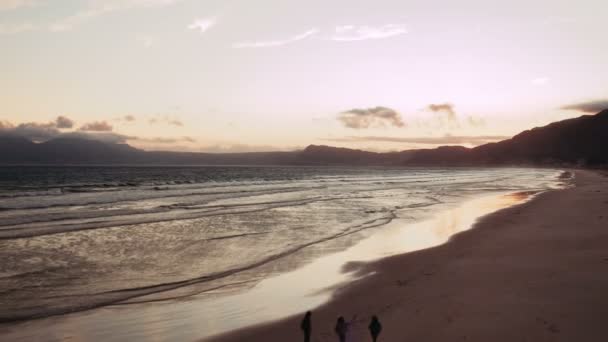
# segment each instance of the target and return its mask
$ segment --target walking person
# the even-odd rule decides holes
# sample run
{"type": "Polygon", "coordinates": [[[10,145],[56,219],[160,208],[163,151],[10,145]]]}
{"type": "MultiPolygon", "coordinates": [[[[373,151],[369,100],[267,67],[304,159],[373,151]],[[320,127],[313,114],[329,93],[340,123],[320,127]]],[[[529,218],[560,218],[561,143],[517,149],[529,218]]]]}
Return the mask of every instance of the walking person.
{"type": "Polygon", "coordinates": [[[376,315],[373,315],[370,323],[368,327],[371,335],[373,340],[371,341],[376,342],[378,337],[380,334],[382,330],[382,326],[378,319],[376,315]]]}
{"type": "Polygon", "coordinates": [[[348,325],[342,315],[337,320],[337,322],[335,327],[335,331],[339,338],[339,342],[344,342],[346,341],[346,337],[348,330],[348,325]]]}
{"type": "Polygon", "coordinates": [[[304,335],[304,342],[310,342],[312,326],[311,323],[311,312],[307,311],[303,319],[302,319],[300,327],[304,335]]]}

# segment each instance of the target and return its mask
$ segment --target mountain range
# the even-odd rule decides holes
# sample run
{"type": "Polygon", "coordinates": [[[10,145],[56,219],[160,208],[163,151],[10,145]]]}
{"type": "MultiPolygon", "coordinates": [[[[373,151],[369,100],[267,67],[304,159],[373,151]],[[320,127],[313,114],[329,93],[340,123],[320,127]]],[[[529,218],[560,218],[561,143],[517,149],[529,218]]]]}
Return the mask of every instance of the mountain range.
{"type": "Polygon", "coordinates": [[[494,143],[490,143],[471,148],[459,146],[444,146],[432,149],[420,149],[381,153],[326,146],[311,145],[300,151],[286,152],[224,153],[171,152],[159,151],[144,151],[125,144],[106,143],[101,141],[72,137],[60,137],[39,144],[20,136],[0,135],[0,164],[32,164],[55,165],[67,164],[92,165],[269,165],[340,165],[363,166],[487,166],[510,165],[608,165],[608,110],[604,110],[594,115],[588,115],[552,123],[546,126],[524,131],[509,139],[494,143]]]}

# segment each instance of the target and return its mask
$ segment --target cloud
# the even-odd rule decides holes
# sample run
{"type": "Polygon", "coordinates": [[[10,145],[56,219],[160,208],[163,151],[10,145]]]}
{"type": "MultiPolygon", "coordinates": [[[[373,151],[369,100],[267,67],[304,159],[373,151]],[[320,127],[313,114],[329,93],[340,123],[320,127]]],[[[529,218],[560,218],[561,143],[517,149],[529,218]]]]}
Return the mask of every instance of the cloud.
{"type": "Polygon", "coordinates": [[[197,140],[191,137],[179,137],[175,138],[169,137],[154,137],[150,138],[142,137],[131,137],[130,141],[131,140],[134,140],[140,142],[152,144],[173,144],[181,142],[195,143],[197,140]]]}
{"type": "Polygon", "coordinates": [[[64,116],[58,116],[55,123],[56,128],[62,129],[66,129],[71,128],[74,126],[74,121],[64,116]]]}
{"type": "Polygon", "coordinates": [[[93,140],[114,144],[122,144],[126,143],[130,140],[137,140],[138,138],[133,136],[129,136],[113,132],[95,132],[78,131],[63,133],[55,137],[67,137],[84,139],[93,140]]]}
{"type": "Polygon", "coordinates": [[[155,38],[153,36],[149,35],[136,35],[136,37],[135,38],[140,45],[146,48],[148,48],[152,47],[155,42],[155,38]]]}
{"type": "Polygon", "coordinates": [[[3,135],[10,135],[21,136],[29,139],[33,141],[43,141],[48,140],[57,136],[61,133],[55,126],[55,123],[36,123],[32,122],[24,123],[14,126],[8,122],[4,122],[0,127],[0,133],[3,135]]]}
{"type": "Polygon", "coordinates": [[[369,26],[365,25],[363,26],[347,25],[337,26],[329,39],[335,41],[357,41],[375,39],[382,39],[396,36],[408,33],[404,24],[387,24],[387,25],[377,26],[369,26]]]}
{"type": "Polygon", "coordinates": [[[97,121],[89,123],[88,123],[84,125],[80,128],[81,131],[85,131],[104,132],[108,132],[113,130],[113,128],[110,124],[105,121],[97,121]]]}
{"type": "Polygon", "coordinates": [[[467,119],[466,118],[468,124],[473,127],[484,127],[486,124],[486,122],[484,118],[476,117],[472,116],[468,116],[467,119]]]}
{"type": "Polygon", "coordinates": [[[30,31],[37,29],[35,25],[28,23],[8,24],[4,24],[0,23],[0,35],[10,35],[30,31]]]}
{"type": "Polygon", "coordinates": [[[44,123],[29,122],[20,124],[16,126],[12,125],[10,122],[4,121],[0,121],[0,134],[21,136],[29,139],[33,141],[45,141],[51,139],[60,135],[61,133],[59,129],[70,128],[74,125],[72,120],[63,116],[59,116],[55,121],[44,123]]]}
{"type": "Polygon", "coordinates": [[[2,131],[14,128],[14,127],[10,122],[6,121],[0,120],[0,131],[2,131]]]}
{"type": "Polygon", "coordinates": [[[155,117],[148,120],[149,124],[158,124],[163,123],[169,125],[177,126],[181,127],[185,125],[183,123],[180,119],[171,118],[168,116],[164,116],[160,117],[155,117]]]}
{"type": "Polygon", "coordinates": [[[496,136],[492,135],[470,136],[456,136],[447,134],[443,136],[435,137],[392,137],[370,136],[352,136],[341,138],[323,139],[327,141],[340,142],[378,142],[403,143],[437,145],[468,145],[475,146],[491,142],[494,142],[510,138],[509,136],[496,136]]]}
{"type": "Polygon", "coordinates": [[[199,152],[214,153],[235,153],[258,152],[288,151],[293,151],[301,149],[297,147],[289,148],[291,147],[284,148],[268,145],[257,145],[235,144],[217,144],[208,146],[198,149],[199,152]]]}
{"type": "Polygon", "coordinates": [[[118,9],[111,6],[104,6],[106,7],[93,8],[87,9],[62,19],[54,23],[50,26],[50,30],[54,32],[58,32],[67,31],[72,29],[76,26],[81,24],[91,19],[96,17],[113,11],[118,9]]]}
{"type": "Polygon", "coordinates": [[[443,103],[439,104],[431,104],[427,106],[428,110],[434,113],[442,114],[439,118],[441,126],[446,126],[449,128],[456,128],[460,126],[460,124],[453,105],[449,103],[443,103]]]}
{"type": "Polygon", "coordinates": [[[31,6],[35,4],[35,1],[31,0],[0,0],[0,11],[4,11],[17,9],[23,7],[31,6]]]}
{"type": "Polygon", "coordinates": [[[445,103],[441,104],[431,104],[427,107],[430,111],[435,112],[441,112],[441,111],[445,112],[449,114],[453,117],[455,117],[455,113],[453,104],[448,103],[445,103]]]}
{"type": "Polygon", "coordinates": [[[199,31],[201,34],[204,33],[216,24],[216,20],[213,18],[202,18],[200,19],[196,19],[193,23],[188,26],[188,29],[195,30],[199,31]]]}
{"type": "Polygon", "coordinates": [[[97,17],[114,12],[132,9],[142,7],[159,7],[171,5],[181,0],[93,0],[89,2],[88,7],[70,16],[64,18],[56,22],[50,26],[50,30],[53,31],[58,32],[70,30],[77,26],[97,17]]]}
{"type": "Polygon", "coordinates": [[[7,121],[0,121],[0,135],[18,136],[23,137],[35,142],[42,142],[57,138],[63,138],[67,137],[94,140],[109,143],[127,143],[133,142],[145,144],[173,144],[185,142],[188,143],[196,143],[195,139],[187,136],[174,138],[166,137],[144,137],[130,136],[114,132],[111,132],[112,128],[108,123],[104,121],[88,123],[82,127],[78,131],[62,132],[57,128],[73,128],[74,122],[68,118],[60,115],[55,121],[47,123],[36,123],[34,122],[22,123],[16,126],[7,121]]]}
{"type": "Polygon", "coordinates": [[[317,28],[312,28],[312,29],[288,38],[280,40],[258,41],[240,42],[232,44],[233,48],[251,48],[272,47],[284,45],[306,39],[315,35],[320,32],[317,28]]]}
{"type": "Polygon", "coordinates": [[[563,106],[559,109],[574,110],[586,113],[590,113],[594,114],[603,110],[608,109],[608,99],[597,99],[599,100],[594,100],[582,102],[563,106]]]}
{"type": "Polygon", "coordinates": [[[531,83],[536,86],[543,86],[547,84],[550,80],[550,78],[546,77],[538,77],[531,80],[531,83]]]}
{"type": "Polygon", "coordinates": [[[346,128],[360,129],[374,127],[385,127],[387,124],[396,127],[404,127],[405,125],[400,114],[396,111],[390,108],[378,106],[378,107],[363,109],[353,109],[343,112],[338,115],[338,119],[346,128]]]}

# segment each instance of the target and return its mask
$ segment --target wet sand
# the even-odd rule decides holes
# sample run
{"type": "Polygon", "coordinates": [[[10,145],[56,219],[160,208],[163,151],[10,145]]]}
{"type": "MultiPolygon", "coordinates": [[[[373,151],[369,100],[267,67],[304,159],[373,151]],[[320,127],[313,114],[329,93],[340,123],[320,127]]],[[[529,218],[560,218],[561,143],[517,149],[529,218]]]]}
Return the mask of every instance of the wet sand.
{"type": "MultiPolygon", "coordinates": [[[[608,318],[608,178],[592,171],[576,171],[576,187],[544,193],[527,203],[499,211],[483,218],[470,230],[457,235],[444,245],[368,263],[349,264],[346,268],[367,276],[336,291],[329,303],[313,310],[313,341],[336,341],[333,330],[337,316],[343,315],[348,320],[354,318],[351,329],[350,341],[369,341],[367,326],[372,313],[378,315],[384,327],[380,341],[608,341],[608,326],[604,323],[608,318]]],[[[299,329],[300,315],[280,321],[243,330],[212,339],[219,341],[295,341],[302,339],[299,329]]]]}

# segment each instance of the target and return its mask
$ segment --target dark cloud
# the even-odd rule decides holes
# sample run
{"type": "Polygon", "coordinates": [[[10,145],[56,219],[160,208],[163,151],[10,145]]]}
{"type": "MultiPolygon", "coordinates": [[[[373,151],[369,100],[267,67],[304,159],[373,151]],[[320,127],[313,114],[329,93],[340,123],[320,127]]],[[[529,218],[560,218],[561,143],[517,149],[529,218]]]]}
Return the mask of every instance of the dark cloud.
{"type": "Polygon", "coordinates": [[[105,121],[97,121],[89,123],[88,123],[84,125],[80,128],[81,131],[85,131],[104,132],[109,132],[113,130],[113,128],[110,124],[105,121]]]}
{"type": "Polygon", "coordinates": [[[570,110],[574,110],[586,113],[590,113],[594,114],[606,109],[608,109],[608,99],[601,100],[595,100],[584,102],[567,105],[560,108],[561,109],[570,110]]]}
{"type": "Polygon", "coordinates": [[[16,126],[6,121],[0,122],[0,134],[7,135],[21,136],[37,142],[44,141],[57,137],[61,134],[58,128],[71,128],[73,125],[73,121],[68,118],[60,115],[55,121],[46,123],[38,123],[34,122],[22,123],[16,126]]]}
{"type": "Polygon", "coordinates": [[[439,145],[463,145],[463,144],[475,146],[491,142],[498,141],[511,138],[507,136],[461,136],[446,135],[438,137],[391,137],[369,136],[352,136],[340,138],[323,139],[327,141],[340,142],[379,142],[402,143],[418,144],[439,145]]]}
{"type": "Polygon", "coordinates": [[[123,144],[130,140],[137,140],[138,138],[133,136],[129,136],[113,132],[95,132],[75,131],[61,134],[60,137],[69,137],[99,141],[107,143],[118,143],[123,144]]]}
{"type": "Polygon", "coordinates": [[[44,141],[55,137],[59,135],[60,131],[55,127],[55,123],[38,123],[31,122],[27,123],[23,123],[13,127],[10,123],[5,123],[0,130],[4,134],[20,136],[27,138],[33,141],[44,141]]]}
{"type": "Polygon", "coordinates": [[[384,127],[388,125],[396,127],[403,127],[406,125],[398,112],[390,108],[378,106],[378,107],[363,109],[352,109],[339,114],[338,119],[346,128],[360,129],[375,127],[384,127]]]}
{"type": "Polygon", "coordinates": [[[460,126],[460,124],[453,105],[449,103],[444,103],[440,104],[430,104],[426,108],[432,112],[442,114],[440,117],[442,124],[450,128],[455,128],[460,126]]]}
{"type": "Polygon", "coordinates": [[[64,116],[60,116],[56,118],[55,124],[56,128],[63,129],[68,129],[73,127],[74,125],[74,121],[64,116]]]}
{"type": "Polygon", "coordinates": [[[118,143],[137,142],[145,144],[173,144],[185,142],[190,143],[196,143],[195,139],[191,137],[179,137],[175,138],[157,137],[150,138],[124,135],[119,133],[111,132],[112,126],[104,121],[88,123],[81,127],[80,130],[69,132],[62,132],[57,128],[69,128],[70,123],[73,127],[73,121],[65,117],[59,116],[55,122],[45,123],[34,123],[36,122],[23,123],[16,126],[7,121],[0,121],[0,135],[20,136],[36,142],[41,142],[57,138],[68,137],[93,140],[109,143],[118,143]]]}
{"type": "Polygon", "coordinates": [[[444,103],[442,104],[430,104],[427,108],[432,111],[434,112],[438,112],[442,111],[452,114],[450,115],[455,115],[454,107],[452,104],[448,103],[444,103]]]}

